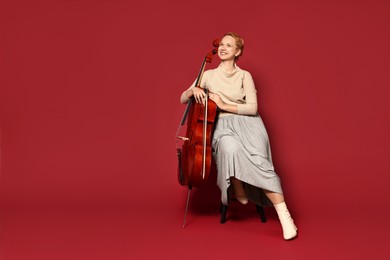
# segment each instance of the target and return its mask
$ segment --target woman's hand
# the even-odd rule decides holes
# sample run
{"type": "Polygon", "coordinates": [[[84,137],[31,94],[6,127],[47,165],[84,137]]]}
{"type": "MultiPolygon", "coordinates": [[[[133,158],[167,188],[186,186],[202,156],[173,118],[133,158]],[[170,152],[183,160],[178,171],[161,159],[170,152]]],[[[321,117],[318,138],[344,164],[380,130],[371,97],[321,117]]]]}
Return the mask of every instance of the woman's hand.
{"type": "Polygon", "coordinates": [[[223,110],[223,108],[225,104],[218,94],[214,93],[209,92],[211,93],[209,93],[209,98],[216,103],[217,107],[222,110],[223,110]]]}
{"type": "Polygon", "coordinates": [[[217,107],[221,110],[231,113],[236,114],[238,113],[238,106],[236,105],[229,104],[224,102],[218,94],[210,92],[209,94],[209,98],[216,103],[217,107]]]}
{"type": "Polygon", "coordinates": [[[203,89],[198,87],[195,87],[191,89],[192,93],[192,95],[197,103],[200,103],[205,104],[205,101],[206,95],[203,89]]]}

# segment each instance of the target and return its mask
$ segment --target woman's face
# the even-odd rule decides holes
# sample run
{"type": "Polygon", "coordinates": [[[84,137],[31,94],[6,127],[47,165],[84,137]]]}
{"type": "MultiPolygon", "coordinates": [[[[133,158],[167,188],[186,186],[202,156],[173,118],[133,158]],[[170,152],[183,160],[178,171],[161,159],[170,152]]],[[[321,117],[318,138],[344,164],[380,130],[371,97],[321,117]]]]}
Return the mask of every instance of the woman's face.
{"type": "Polygon", "coordinates": [[[236,56],[238,56],[241,50],[238,49],[236,43],[235,39],[232,36],[228,35],[224,37],[223,37],[220,43],[218,50],[218,54],[219,58],[223,61],[232,60],[234,60],[236,56]]]}

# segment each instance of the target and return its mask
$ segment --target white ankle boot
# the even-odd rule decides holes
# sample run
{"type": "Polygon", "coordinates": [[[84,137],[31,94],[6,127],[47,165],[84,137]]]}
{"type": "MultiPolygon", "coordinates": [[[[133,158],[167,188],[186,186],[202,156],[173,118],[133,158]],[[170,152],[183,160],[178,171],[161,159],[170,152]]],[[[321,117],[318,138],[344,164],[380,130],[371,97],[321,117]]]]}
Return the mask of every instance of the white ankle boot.
{"type": "Polygon", "coordinates": [[[276,210],[283,229],[283,236],[285,240],[289,240],[295,238],[297,235],[297,229],[291,216],[288,210],[285,201],[281,203],[275,204],[274,206],[276,210]]]}

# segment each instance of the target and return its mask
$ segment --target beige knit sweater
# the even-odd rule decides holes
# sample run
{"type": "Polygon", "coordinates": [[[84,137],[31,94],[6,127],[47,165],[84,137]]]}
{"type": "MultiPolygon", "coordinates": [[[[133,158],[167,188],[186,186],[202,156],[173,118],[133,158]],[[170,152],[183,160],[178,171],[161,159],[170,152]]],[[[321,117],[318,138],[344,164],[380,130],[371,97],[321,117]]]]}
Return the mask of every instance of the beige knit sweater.
{"type": "MultiPolygon", "coordinates": [[[[240,69],[237,65],[234,71],[230,73],[226,71],[220,66],[215,69],[205,71],[203,75],[200,87],[209,89],[209,91],[218,94],[224,102],[228,104],[237,105],[238,110],[238,114],[245,115],[257,115],[257,100],[256,89],[251,74],[247,71],[240,69]]],[[[180,100],[181,103],[188,103],[189,100],[186,95],[187,91],[195,86],[195,81],[191,86],[191,87],[182,93],[180,100]]],[[[225,116],[231,113],[221,111],[218,116],[225,116]]]]}

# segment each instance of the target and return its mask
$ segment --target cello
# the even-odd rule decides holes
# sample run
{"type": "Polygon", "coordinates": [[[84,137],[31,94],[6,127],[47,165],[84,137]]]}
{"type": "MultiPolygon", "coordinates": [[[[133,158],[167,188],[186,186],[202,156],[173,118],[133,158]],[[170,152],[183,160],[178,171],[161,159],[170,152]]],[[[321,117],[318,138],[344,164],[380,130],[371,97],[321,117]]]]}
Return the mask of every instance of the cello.
{"type": "MultiPolygon", "coordinates": [[[[188,103],[176,135],[176,149],[178,157],[178,171],[177,173],[179,184],[188,187],[188,192],[185,213],[184,217],[183,228],[185,227],[190,195],[192,187],[200,187],[207,182],[211,170],[212,154],[212,138],[217,112],[217,107],[216,103],[208,98],[208,90],[206,86],[204,89],[206,96],[204,104],[196,103],[192,97],[188,103]],[[180,136],[179,132],[186,122],[186,136],[180,136]],[[181,140],[183,143],[179,149],[177,140],[181,140]]],[[[201,80],[205,69],[206,63],[211,63],[213,57],[217,52],[219,44],[219,39],[213,41],[213,48],[205,57],[203,61],[195,83],[195,87],[200,87],[201,80]]]]}

